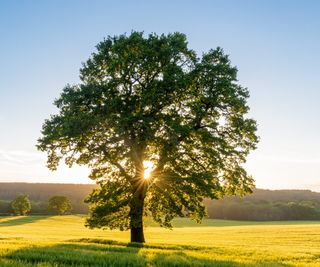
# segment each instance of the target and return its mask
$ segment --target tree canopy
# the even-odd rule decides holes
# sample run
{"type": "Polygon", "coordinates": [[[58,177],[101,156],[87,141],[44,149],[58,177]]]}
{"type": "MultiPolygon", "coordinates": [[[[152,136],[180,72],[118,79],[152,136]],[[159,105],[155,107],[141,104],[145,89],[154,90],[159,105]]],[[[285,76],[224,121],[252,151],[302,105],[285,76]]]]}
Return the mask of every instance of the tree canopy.
{"type": "Polygon", "coordinates": [[[27,214],[31,209],[31,203],[27,195],[19,195],[18,197],[14,199],[11,203],[11,206],[13,210],[16,215],[27,215],[27,214]]]}
{"type": "Polygon", "coordinates": [[[48,209],[49,211],[59,215],[62,215],[66,213],[67,212],[71,211],[72,207],[69,199],[65,196],[54,196],[50,198],[48,202],[48,209]]]}
{"type": "Polygon", "coordinates": [[[67,85],[55,103],[60,112],[44,122],[41,138],[38,142],[38,149],[48,152],[48,167],[54,171],[62,158],[69,167],[75,164],[86,165],[91,168],[90,178],[96,181],[100,186],[86,199],[91,205],[90,215],[87,221],[88,227],[131,229],[131,241],[144,242],[142,215],[149,215],[162,226],[171,227],[170,221],[176,216],[189,216],[199,222],[206,214],[203,202],[204,198],[218,199],[225,195],[244,194],[251,191],[255,182],[246,172],[243,165],[250,150],[254,149],[258,140],[256,133],[256,122],[246,116],[249,110],[247,103],[248,90],[237,83],[237,71],[221,48],[211,50],[200,57],[192,50],[188,48],[186,36],[180,33],[161,35],[151,34],[147,36],[140,32],[133,32],[129,35],[110,36],[97,45],[97,50],[80,70],[81,83],[74,85],[67,85]]]}

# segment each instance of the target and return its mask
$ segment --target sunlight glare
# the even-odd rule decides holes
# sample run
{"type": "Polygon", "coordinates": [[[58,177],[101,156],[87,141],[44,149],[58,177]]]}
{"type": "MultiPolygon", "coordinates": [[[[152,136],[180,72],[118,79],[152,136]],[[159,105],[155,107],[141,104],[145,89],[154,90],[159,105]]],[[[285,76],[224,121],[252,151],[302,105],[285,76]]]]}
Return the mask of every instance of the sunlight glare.
{"type": "Polygon", "coordinates": [[[144,179],[149,179],[151,177],[151,173],[153,169],[154,165],[153,162],[149,161],[145,161],[143,162],[144,166],[144,179]]]}

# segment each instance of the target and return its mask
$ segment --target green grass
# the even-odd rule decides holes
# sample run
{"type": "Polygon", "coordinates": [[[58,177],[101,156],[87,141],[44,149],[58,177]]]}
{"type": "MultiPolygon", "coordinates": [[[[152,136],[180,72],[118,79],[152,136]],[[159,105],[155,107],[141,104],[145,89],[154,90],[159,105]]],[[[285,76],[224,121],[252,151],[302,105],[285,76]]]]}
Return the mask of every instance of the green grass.
{"type": "Polygon", "coordinates": [[[28,217],[0,217],[0,266],[31,266],[45,267],[62,266],[192,266],[239,266],[243,267],[266,266],[320,266],[320,222],[301,221],[277,222],[250,222],[219,220],[205,220],[200,226],[186,219],[175,219],[174,224],[174,229],[170,230],[157,227],[150,223],[146,228],[146,234],[147,243],[143,246],[128,243],[129,237],[129,232],[93,230],[84,227],[84,217],[78,216],[32,216],[28,217]]]}

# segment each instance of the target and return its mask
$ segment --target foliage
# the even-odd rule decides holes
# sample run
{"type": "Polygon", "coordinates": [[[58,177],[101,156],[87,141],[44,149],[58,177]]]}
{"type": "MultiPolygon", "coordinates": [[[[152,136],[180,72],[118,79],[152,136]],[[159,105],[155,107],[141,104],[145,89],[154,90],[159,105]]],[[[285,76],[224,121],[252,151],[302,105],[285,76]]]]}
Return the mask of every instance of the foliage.
{"type": "Polygon", "coordinates": [[[48,209],[49,211],[59,215],[62,215],[70,211],[71,211],[72,207],[70,201],[67,197],[63,196],[54,196],[49,199],[48,209]]]}
{"type": "Polygon", "coordinates": [[[16,215],[27,215],[27,214],[31,209],[31,203],[27,195],[21,195],[19,196],[11,202],[11,205],[12,209],[16,215]]]}
{"type": "MultiPolygon", "coordinates": [[[[256,147],[257,139],[255,121],[246,117],[249,108],[246,102],[249,95],[248,90],[237,83],[237,69],[232,66],[228,57],[220,47],[199,57],[187,45],[186,36],[180,33],[161,35],[151,34],[145,38],[143,33],[133,32],[128,36],[124,35],[109,37],[97,45],[97,51],[83,66],[80,72],[81,83],[77,85],[67,85],[55,103],[60,112],[44,122],[41,138],[38,142],[38,149],[48,152],[48,167],[54,171],[62,158],[70,167],[74,164],[87,165],[92,169],[90,177],[100,185],[86,200],[92,204],[88,226],[93,227],[103,227],[142,230],[142,214],[148,214],[162,226],[171,227],[170,221],[176,216],[187,214],[198,222],[206,215],[203,198],[219,198],[227,194],[245,194],[253,189],[253,180],[246,172],[242,166],[249,152],[256,147]],[[150,179],[144,179],[144,162],[152,162],[154,166],[150,179]]],[[[141,231],[138,236],[143,240],[141,231]]]]}

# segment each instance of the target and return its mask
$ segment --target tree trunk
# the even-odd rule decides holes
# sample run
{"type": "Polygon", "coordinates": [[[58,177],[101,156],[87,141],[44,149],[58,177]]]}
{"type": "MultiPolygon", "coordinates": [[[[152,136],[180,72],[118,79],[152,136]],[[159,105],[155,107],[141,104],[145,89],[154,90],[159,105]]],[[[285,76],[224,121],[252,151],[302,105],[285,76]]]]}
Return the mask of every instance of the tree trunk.
{"type": "Polygon", "coordinates": [[[130,205],[130,222],[131,238],[131,242],[133,242],[144,243],[145,241],[143,229],[143,215],[144,203],[145,193],[144,189],[139,189],[134,195],[132,201],[130,205]]]}
{"type": "Polygon", "coordinates": [[[131,225],[131,231],[130,229],[131,235],[131,242],[133,242],[144,243],[145,241],[143,227],[143,225],[140,226],[142,227],[132,227],[131,225]]]}

